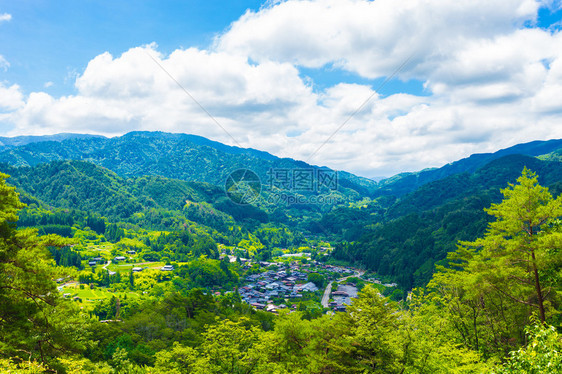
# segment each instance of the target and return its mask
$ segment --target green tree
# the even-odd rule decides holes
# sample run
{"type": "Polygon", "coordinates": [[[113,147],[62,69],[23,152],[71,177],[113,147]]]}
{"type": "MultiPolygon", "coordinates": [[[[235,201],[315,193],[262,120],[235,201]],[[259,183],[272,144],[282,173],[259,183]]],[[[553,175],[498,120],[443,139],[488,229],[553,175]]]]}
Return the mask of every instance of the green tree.
{"type": "Polygon", "coordinates": [[[497,219],[491,223],[485,236],[473,242],[461,242],[461,250],[466,251],[472,257],[463,268],[467,271],[479,275],[479,280],[514,301],[537,309],[543,323],[546,319],[546,303],[548,296],[553,297],[555,293],[555,279],[550,278],[548,270],[558,266],[562,263],[559,250],[562,242],[562,233],[557,226],[553,226],[553,221],[562,215],[562,196],[554,200],[548,189],[538,184],[536,174],[525,168],[516,185],[510,184],[508,188],[501,190],[505,200],[498,204],[493,204],[486,212],[497,219]]]}
{"type": "Polygon", "coordinates": [[[198,352],[192,347],[183,346],[177,342],[174,342],[172,349],[168,350],[162,350],[156,354],[155,372],[175,374],[185,374],[192,373],[196,362],[198,358],[198,352]]]}
{"type": "Polygon", "coordinates": [[[562,337],[553,326],[544,325],[541,323],[535,323],[525,328],[529,339],[527,346],[516,351],[511,352],[508,360],[495,374],[511,374],[522,373],[529,374],[558,373],[562,373],[562,337]]]}
{"type": "Polygon", "coordinates": [[[129,273],[128,280],[129,284],[132,289],[134,289],[135,283],[134,272],[131,270],[129,273]]]}
{"type": "Polygon", "coordinates": [[[241,318],[237,323],[229,320],[223,320],[214,325],[208,327],[207,331],[203,335],[204,341],[201,347],[202,358],[199,360],[197,372],[206,373],[247,373],[251,372],[256,363],[251,353],[251,349],[258,339],[260,331],[257,327],[253,326],[245,327],[249,324],[249,320],[245,318],[241,318]]]}
{"type": "Polygon", "coordinates": [[[65,244],[65,239],[52,235],[38,237],[36,230],[30,229],[16,230],[17,212],[23,207],[14,188],[6,185],[5,180],[8,176],[0,173],[0,355],[25,360],[39,360],[50,366],[57,366],[56,359],[66,352],[78,351],[83,347],[81,342],[88,336],[84,329],[87,324],[74,304],[62,298],[53,279],[63,276],[62,269],[55,267],[47,246],[59,247],[65,244]]]}
{"type": "Polygon", "coordinates": [[[562,197],[554,199],[547,189],[538,184],[536,175],[525,168],[515,184],[511,184],[501,191],[504,197],[502,202],[491,206],[486,212],[495,217],[484,236],[472,242],[461,242],[456,251],[448,254],[450,268],[440,267],[428,286],[432,293],[431,300],[442,306],[441,313],[455,333],[450,339],[466,347],[478,351],[488,357],[494,356],[503,357],[516,346],[525,344],[524,328],[529,322],[529,316],[536,311],[543,322],[554,315],[559,303],[560,277],[562,230],[557,218],[562,214],[562,197]]]}
{"type": "Polygon", "coordinates": [[[315,284],[319,289],[324,287],[326,281],[324,276],[318,273],[308,273],[308,282],[311,282],[315,284]]]}

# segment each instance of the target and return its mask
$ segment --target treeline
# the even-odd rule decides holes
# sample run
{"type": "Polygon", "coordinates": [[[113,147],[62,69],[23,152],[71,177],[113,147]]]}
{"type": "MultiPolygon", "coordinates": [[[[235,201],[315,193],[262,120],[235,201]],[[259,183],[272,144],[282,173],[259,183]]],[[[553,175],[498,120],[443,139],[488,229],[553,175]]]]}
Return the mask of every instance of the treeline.
{"type": "MultiPolygon", "coordinates": [[[[73,228],[90,229],[107,241],[116,243],[126,236],[125,229],[143,230],[181,231],[188,227],[196,227],[200,237],[203,231],[216,242],[229,245],[236,245],[247,237],[249,233],[256,232],[269,248],[283,248],[304,243],[304,236],[291,232],[284,223],[269,223],[270,217],[265,210],[251,205],[238,205],[226,197],[223,189],[204,183],[180,181],[156,176],[148,176],[126,179],[104,168],[82,161],[60,161],[29,168],[14,168],[3,164],[2,169],[11,174],[9,182],[17,187],[28,206],[22,211],[18,226],[23,227],[37,227],[41,234],[57,234],[67,237],[73,237],[73,228]]],[[[194,253],[204,253],[212,257],[216,257],[209,239],[195,241],[194,253]]],[[[159,246],[154,252],[161,251],[159,246]]]]}
{"type": "Polygon", "coordinates": [[[82,259],[81,255],[70,247],[66,246],[61,248],[53,247],[48,247],[52,257],[55,262],[57,266],[68,267],[75,267],[80,270],[85,269],[82,263],[82,259]]]}
{"type": "Polygon", "coordinates": [[[490,204],[501,200],[500,188],[504,187],[507,181],[516,179],[524,167],[537,171],[540,176],[540,182],[550,187],[556,197],[562,190],[562,164],[558,162],[543,161],[527,156],[511,155],[494,161],[473,173],[458,174],[427,184],[415,191],[397,200],[390,197],[385,197],[360,208],[341,208],[324,216],[318,225],[325,231],[333,235],[339,235],[345,240],[336,245],[333,254],[335,258],[358,266],[362,266],[383,276],[389,276],[405,290],[426,285],[435,271],[435,264],[445,264],[447,253],[456,250],[456,243],[460,240],[473,240],[484,234],[490,218],[482,210],[490,204]],[[354,224],[349,226],[344,223],[348,220],[354,224]]]}
{"type": "Polygon", "coordinates": [[[216,242],[208,235],[201,231],[197,232],[193,227],[194,232],[187,229],[159,235],[156,240],[152,240],[148,237],[145,237],[143,242],[150,248],[151,252],[143,253],[143,257],[147,259],[149,255],[151,259],[166,257],[174,261],[186,261],[203,256],[213,259],[218,259],[219,253],[216,242]]]}

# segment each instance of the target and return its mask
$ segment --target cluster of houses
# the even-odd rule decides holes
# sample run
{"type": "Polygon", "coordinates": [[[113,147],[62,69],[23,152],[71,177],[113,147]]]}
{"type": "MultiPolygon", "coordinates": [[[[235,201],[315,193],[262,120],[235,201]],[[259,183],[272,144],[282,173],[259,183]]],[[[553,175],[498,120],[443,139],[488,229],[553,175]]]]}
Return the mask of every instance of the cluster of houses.
{"type": "Polygon", "coordinates": [[[308,277],[307,273],[298,270],[298,267],[293,267],[290,271],[286,265],[282,265],[275,271],[271,270],[258,274],[250,275],[246,277],[247,284],[238,290],[243,301],[258,309],[274,312],[278,309],[283,309],[288,307],[284,304],[274,305],[272,299],[280,298],[295,299],[302,298],[304,292],[314,292],[319,290],[313,282],[306,282],[308,277]]]}
{"type": "MultiPolygon", "coordinates": [[[[306,283],[309,271],[325,270],[325,271],[338,274],[345,277],[356,273],[352,269],[340,266],[328,265],[312,261],[307,264],[301,264],[293,263],[289,268],[285,265],[278,263],[260,263],[261,266],[275,265],[279,267],[277,271],[270,270],[260,274],[251,275],[245,278],[249,283],[245,286],[239,289],[242,300],[251,305],[255,308],[275,313],[280,309],[288,308],[285,304],[274,305],[273,299],[278,298],[288,299],[291,301],[302,298],[304,292],[314,292],[318,290],[315,284],[311,282],[306,283]]],[[[339,312],[345,312],[347,305],[351,302],[351,298],[356,296],[356,292],[352,295],[348,294],[345,287],[340,286],[337,291],[330,293],[334,299],[328,306],[332,311],[339,312]]],[[[356,291],[355,284],[349,284],[350,288],[356,291]]],[[[290,308],[295,309],[296,305],[292,304],[290,308]]]]}
{"type": "MultiPolygon", "coordinates": [[[[243,301],[251,305],[257,309],[264,310],[275,313],[279,309],[284,309],[288,306],[282,303],[276,306],[273,299],[288,299],[292,301],[302,298],[304,293],[318,291],[317,286],[311,282],[307,282],[309,271],[324,270],[344,276],[354,274],[353,270],[345,267],[328,265],[315,261],[310,261],[306,264],[301,264],[295,261],[288,265],[283,263],[262,261],[258,264],[263,268],[273,265],[278,269],[274,270],[269,270],[259,274],[250,275],[246,277],[247,284],[239,289],[239,293],[243,301]]],[[[252,261],[241,258],[243,270],[249,270],[253,265],[252,261]]],[[[334,311],[345,311],[345,306],[340,303],[331,306],[334,311]]],[[[234,256],[228,256],[231,262],[237,261],[234,256]]],[[[291,308],[295,309],[296,305],[292,304],[291,308]]]]}
{"type": "Polygon", "coordinates": [[[354,274],[354,270],[347,268],[339,266],[327,265],[323,264],[319,266],[321,267],[321,268],[329,271],[343,275],[349,275],[354,274]]]}

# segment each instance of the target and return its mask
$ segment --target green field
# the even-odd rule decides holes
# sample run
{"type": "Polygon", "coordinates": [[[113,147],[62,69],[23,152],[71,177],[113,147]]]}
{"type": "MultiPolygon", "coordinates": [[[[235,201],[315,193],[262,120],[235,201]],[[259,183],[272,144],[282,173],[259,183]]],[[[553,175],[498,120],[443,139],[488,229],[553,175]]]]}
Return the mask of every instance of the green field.
{"type": "Polygon", "coordinates": [[[113,248],[113,244],[109,243],[105,243],[103,244],[88,244],[85,249],[81,250],[81,254],[88,257],[101,257],[107,260],[111,259],[111,252],[113,248]]]}
{"type": "Polygon", "coordinates": [[[317,309],[322,310],[323,308],[321,304],[317,301],[313,300],[304,300],[296,298],[292,299],[286,299],[286,304],[290,306],[290,305],[295,304],[299,305],[301,303],[309,310],[317,309]]]}
{"type": "Polygon", "coordinates": [[[124,273],[128,273],[133,267],[139,267],[151,269],[159,269],[166,264],[163,262],[151,262],[129,263],[112,263],[106,267],[108,268],[106,269],[116,272],[124,273]]]}
{"type": "Polygon", "coordinates": [[[128,291],[124,292],[111,292],[106,289],[100,288],[90,289],[89,285],[84,285],[84,289],[80,289],[79,284],[75,283],[64,286],[60,292],[63,294],[70,294],[69,299],[77,296],[81,299],[84,304],[88,305],[92,305],[96,302],[102,300],[111,298],[112,296],[116,296],[121,297],[125,295],[129,298],[136,298],[140,297],[140,294],[136,292],[132,292],[128,291]]]}

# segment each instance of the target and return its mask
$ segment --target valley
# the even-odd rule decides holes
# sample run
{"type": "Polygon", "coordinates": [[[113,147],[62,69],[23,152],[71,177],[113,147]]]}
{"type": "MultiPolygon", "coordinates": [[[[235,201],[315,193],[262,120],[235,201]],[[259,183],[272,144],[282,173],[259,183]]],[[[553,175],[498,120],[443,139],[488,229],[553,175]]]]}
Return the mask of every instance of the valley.
{"type": "MultiPolygon", "coordinates": [[[[162,371],[183,349],[192,352],[191,363],[210,371],[210,357],[222,354],[224,347],[209,349],[210,334],[225,334],[251,340],[256,351],[236,361],[240,368],[256,365],[293,365],[296,356],[306,365],[315,365],[329,357],[325,367],[335,368],[333,360],[346,360],[348,367],[365,368],[365,358],[347,353],[346,338],[377,355],[377,348],[360,339],[373,338],[372,322],[380,327],[387,345],[409,340],[414,350],[406,354],[422,355],[428,347],[442,347],[469,335],[457,357],[444,366],[441,355],[434,358],[433,368],[489,367],[507,346],[488,332],[488,328],[502,329],[501,315],[481,304],[477,330],[468,333],[456,324],[474,304],[469,292],[458,301],[462,310],[442,312],[442,306],[454,301],[450,292],[478,290],[478,297],[505,303],[513,329],[501,332],[514,341],[527,321],[528,309],[507,301],[506,296],[469,282],[475,273],[497,287],[509,287],[479,268],[470,245],[480,246],[478,239],[492,234],[493,220],[488,211],[510,197],[502,189],[514,182],[546,185],[556,198],[562,191],[561,145],[556,141],[519,146],[484,157],[472,157],[416,176],[417,184],[407,182],[414,174],[402,175],[378,182],[254,151],[222,146],[200,138],[162,133],[131,133],[120,138],[76,137],[10,146],[0,153],[0,171],[6,174],[5,196],[19,196],[18,221],[5,232],[20,232],[37,241],[27,255],[44,248],[39,264],[55,283],[46,283],[59,300],[38,309],[51,308],[82,325],[97,348],[82,349],[84,364],[94,371],[114,366],[117,355],[126,355],[121,363],[141,372],[162,371]],[[265,349],[267,357],[258,356],[259,346],[270,339],[279,339],[277,347],[293,352],[281,360],[272,347],[265,349]],[[326,356],[315,343],[319,339],[341,347],[326,356]],[[306,357],[293,351],[291,339],[297,339],[306,357]],[[181,147],[183,156],[170,160],[168,153],[181,147]],[[450,326],[447,335],[442,336],[434,323],[450,326]],[[334,187],[320,183],[320,177],[330,175],[334,187]],[[218,179],[230,175],[233,181],[226,185],[218,179]],[[475,347],[475,342],[485,341],[485,349],[475,347]],[[471,266],[478,270],[454,270],[471,266]],[[295,327],[300,335],[291,338],[295,327]],[[286,200],[274,200],[282,193],[286,200]],[[159,149],[158,157],[149,150],[159,149]]],[[[547,218],[549,228],[544,230],[554,248],[560,248],[557,215],[547,218]]],[[[558,301],[556,292],[545,295],[544,315],[555,323],[558,301]]],[[[556,252],[541,252],[548,274],[556,274],[560,258],[556,252]]],[[[558,277],[542,274],[545,290],[557,290],[558,277]]],[[[80,340],[63,333],[59,345],[79,344],[80,340]]],[[[552,202],[544,195],[537,204],[548,202],[555,213],[561,197],[552,202]]],[[[385,365],[403,360],[397,350],[392,359],[384,359],[385,365]]],[[[238,340],[230,347],[235,351],[242,349],[238,340]]],[[[509,285],[523,294],[532,290],[509,285]]],[[[511,271],[499,266],[495,272],[511,271]]]]}
{"type": "Polygon", "coordinates": [[[319,0],[153,1],[0,0],[0,374],[562,374],[562,18],[562,0],[319,0]]]}

